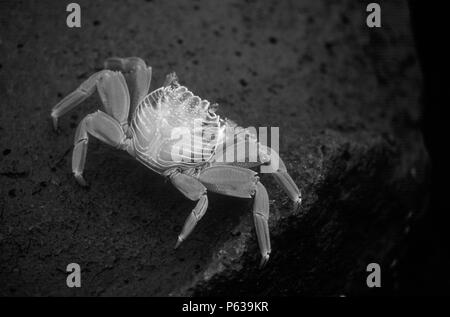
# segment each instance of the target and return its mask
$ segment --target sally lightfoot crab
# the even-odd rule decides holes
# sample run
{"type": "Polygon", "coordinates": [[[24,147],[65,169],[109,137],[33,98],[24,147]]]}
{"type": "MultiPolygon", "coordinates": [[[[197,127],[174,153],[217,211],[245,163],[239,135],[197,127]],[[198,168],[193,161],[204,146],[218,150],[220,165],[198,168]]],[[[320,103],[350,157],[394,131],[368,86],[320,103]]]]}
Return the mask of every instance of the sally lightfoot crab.
{"type": "Polygon", "coordinates": [[[89,114],[80,122],[76,131],[72,160],[72,171],[79,184],[86,186],[83,174],[89,137],[92,136],[116,148],[124,150],[153,171],[170,179],[171,183],[190,200],[198,202],[187,218],[176,243],[176,247],[185,240],[205,213],[208,205],[207,191],[236,197],[254,198],[253,213],[259,247],[262,255],[261,265],[265,264],[269,258],[271,248],[268,224],[269,212],[269,198],[265,188],[258,178],[257,173],[249,168],[277,163],[272,175],[296,205],[301,203],[300,191],[288,173],[284,164],[275,151],[259,143],[255,135],[247,129],[240,128],[230,121],[219,117],[215,112],[216,105],[196,96],[184,86],[180,85],[174,72],[168,75],[163,86],[148,94],[152,71],[141,58],[132,57],[128,58],[110,58],[105,61],[105,69],[92,75],[75,90],[53,107],[51,114],[55,130],[57,129],[58,119],[91,95],[97,90],[102,100],[104,111],[99,111],[89,114]],[[238,151],[232,155],[231,161],[226,153],[233,150],[237,147],[257,149],[256,159],[250,159],[249,151],[238,151]],[[226,133],[232,128],[233,133],[226,133]]]}

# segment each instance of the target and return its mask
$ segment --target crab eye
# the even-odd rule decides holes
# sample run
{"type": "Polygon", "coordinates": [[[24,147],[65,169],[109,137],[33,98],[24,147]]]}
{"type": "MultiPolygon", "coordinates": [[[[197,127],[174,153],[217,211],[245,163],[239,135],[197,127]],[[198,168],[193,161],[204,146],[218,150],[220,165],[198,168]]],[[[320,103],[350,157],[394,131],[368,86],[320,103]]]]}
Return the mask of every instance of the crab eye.
{"type": "Polygon", "coordinates": [[[214,112],[218,109],[219,105],[216,103],[214,103],[210,105],[208,109],[209,112],[214,113],[216,113],[214,112]]]}
{"type": "Polygon", "coordinates": [[[202,100],[200,103],[200,108],[203,110],[207,110],[209,108],[210,104],[207,100],[202,100]]]}

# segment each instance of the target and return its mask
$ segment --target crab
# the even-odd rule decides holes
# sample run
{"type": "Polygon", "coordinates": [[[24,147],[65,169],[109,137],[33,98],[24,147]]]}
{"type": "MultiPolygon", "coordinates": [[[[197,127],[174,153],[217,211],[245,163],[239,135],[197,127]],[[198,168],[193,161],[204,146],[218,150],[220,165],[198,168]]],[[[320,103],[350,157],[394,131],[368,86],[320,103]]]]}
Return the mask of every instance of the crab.
{"type": "Polygon", "coordinates": [[[88,186],[83,176],[89,138],[92,136],[118,149],[124,150],[150,169],[167,178],[185,197],[197,203],[188,216],[176,241],[175,248],[190,235],[196,225],[204,215],[208,206],[208,191],[230,196],[254,199],[252,211],[261,258],[260,266],[264,266],[268,260],[271,252],[271,247],[268,222],[269,216],[269,200],[267,191],[252,168],[270,165],[275,161],[277,167],[271,174],[297,207],[301,202],[301,193],[276,151],[258,141],[253,133],[216,114],[217,105],[195,95],[186,87],[180,84],[175,72],[167,75],[163,86],[149,93],[152,70],[143,60],[137,57],[120,58],[114,57],[105,61],[103,70],[95,73],[53,107],[51,113],[54,129],[58,130],[58,119],[78,105],[97,90],[103,104],[104,111],[99,110],[84,117],[76,129],[72,159],[72,171],[78,183],[83,186],[88,186]],[[247,151],[233,155],[231,160],[220,159],[238,143],[258,149],[256,159],[250,160],[247,151]],[[184,136],[188,135],[189,144],[180,140],[180,127],[184,136]],[[233,133],[224,133],[228,128],[234,128],[233,133]],[[180,155],[180,143],[183,149],[180,155]],[[192,147],[192,140],[196,141],[192,147]]]}

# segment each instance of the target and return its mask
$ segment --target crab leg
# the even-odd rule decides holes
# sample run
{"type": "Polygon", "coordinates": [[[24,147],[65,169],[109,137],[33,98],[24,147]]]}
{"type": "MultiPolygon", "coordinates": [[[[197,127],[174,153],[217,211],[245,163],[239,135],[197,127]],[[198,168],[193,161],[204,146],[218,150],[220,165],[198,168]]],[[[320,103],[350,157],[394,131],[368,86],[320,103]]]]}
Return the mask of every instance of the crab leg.
{"type": "Polygon", "coordinates": [[[135,57],[124,58],[114,57],[107,59],[104,63],[104,68],[112,70],[121,71],[124,75],[131,95],[130,112],[133,113],[136,107],[142,99],[147,95],[150,88],[150,85],[152,73],[152,68],[147,66],[145,62],[141,58],[135,57]]]}
{"type": "Polygon", "coordinates": [[[284,190],[289,197],[295,204],[299,206],[301,204],[302,200],[302,196],[300,191],[295,183],[291,177],[288,173],[286,168],[284,164],[280,158],[279,165],[279,169],[274,173],[272,173],[272,174],[274,178],[277,182],[284,190]]]}
{"type": "Polygon", "coordinates": [[[260,267],[263,267],[267,262],[269,258],[271,250],[270,237],[268,225],[269,211],[269,201],[267,191],[263,185],[259,181],[256,185],[257,187],[255,193],[254,199],[253,212],[255,227],[262,258],[260,263],[260,267]]]}
{"type": "Polygon", "coordinates": [[[100,96],[106,112],[117,120],[121,126],[126,126],[129,112],[130,99],[128,90],[125,79],[121,73],[108,70],[104,70],[93,75],[79,86],[80,87],[67,96],[56,105],[52,110],[51,116],[52,116],[55,130],[57,127],[57,122],[58,118],[79,104],[93,93],[97,87],[97,89],[100,96]]]}
{"type": "Polygon", "coordinates": [[[268,225],[269,213],[269,200],[267,192],[265,188],[260,182],[255,172],[249,169],[231,165],[215,165],[205,169],[199,176],[199,180],[205,185],[208,190],[222,194],[236,197],[249,198],[254,197],[253,213],[256,232],[259,246],[262,257],[260,266],[262,266],[268,261],[271,250],[269,229],[268,225]]]}
{"type": "Polygon", "coordinates": [[[192,211],[186,220],[182,230],[177,239],[177,244],[176,242],[175,249],[188,237],[202,217],[203,217],[206,212],[208,205],[208,199],[206,194],[203,194],[198,201],[197,205],[192,211]]]}
{"type": "Polygon", "coordinates": [[[117,148],[128,149],[126,150],[131,151],[132,147],[131,139],[127,139],[125,134],[121,126],[115,119],[101,111],[96,111],[98,112],[86,116],[80,123],[76,131],[72,161],[72,170],[76,179],[80,185],[85,186],[87,185],[82,175],[84,168],[86,158],[89,134],[106,143],[117,148]]]}
{"type": "Polygon", "coordinates": [[[58,118],[71,110],[94,93],[98,80],[104,75],[106,71],[101,71],[96,73],[91,76],[85,81],[74,91],[68,95],[52,108],[51,116],[53,120],[53,126],[56,131],[58,124],[58,118]]]}
{"type": "Polygon", "coordinates": [[[208,205],[208,199],[206,193],[206,187],[201,184],[197,179],[191,176],[184,174],[180,173],[177,171],[170,175],[170,179],[173,185],[182,193],[189,199],[194,201],[198,201],[196,207],[192,211],[186,220],[182,230],[178,237],[175,247],[176,248],[186,239],[206,212],[208,205]]]}
{"type": "Polygon", "coordinates": [[[127,119],[130,99],[125,80],[122,74],[118,72],[104,71],[101,77],[97,78],[96,86],[107,114],[100,111],[86,116],[80,123],[76,131],[72,162],[72,169],[77,181],[83,186],[87,185],[82,175],[86,158],[88,139],[88,133],[102,141],[117,148],[127,150],[131,155],[133,151],[132,141],[126,137],[126,131],[128,127],[127,119]]]}
{"type": "Polygon", "coordinates": [[[289,197],[295,204],[299,206],[302,200],[302,196],[300,191],[295,183],[291,177],[288,173],[286,167],[284,163],[276,151],[260,144],[259,144],[261,152],[260,153],[260,157],[264,164],[268,164],[272,165],[273,162],[279,163],[273,165],[278,167],[276,170],[272,170],[271,174],[277,182],[283,189],[289,197]],[[270,155],[266,154],[270,153],[270,155]]]}

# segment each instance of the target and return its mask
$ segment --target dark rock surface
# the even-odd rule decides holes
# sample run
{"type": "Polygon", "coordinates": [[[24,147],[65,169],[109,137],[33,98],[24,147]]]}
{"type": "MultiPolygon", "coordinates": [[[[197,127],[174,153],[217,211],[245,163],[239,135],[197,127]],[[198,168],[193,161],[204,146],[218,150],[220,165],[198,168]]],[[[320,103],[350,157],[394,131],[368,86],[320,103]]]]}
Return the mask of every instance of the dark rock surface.
{"type": "Polygon", "coordinates": [[[382,29],[370,29],[365,26],[365,1],[271,1],[265,6],[256,1],[156,1],[79,1],[82,9],[82,28],[67,29],[64,1],[1,2],[0,19],[0,295],[224,295],[231,294],[278,295],[311,294],[336,295],[368,292],[365,281],[367,263],[376,262],[382,266],[387,289],[396,290],[395,267],[404,249],[404,241],[410,229],[422,215],[427,201],[427,176],[428,158],[419,128],[422,81],[409,23],[409,12],[405,1],[382,2],[382,29]],[[153,69],[152,88],[160,87],[167,72],[176,71],[182,82],[201,96],[220,103],[219,114],[229,117],[243,126],[280,126],[280,154],[304,195],[303,207],[295,212],[282,190],[267,175],[262,176],[271,197],[271,227],[273,252],[269,264],[262,270],[258,269],[259,255],[250,211],[251,201],[211,194],[209,210],[195,231],[179,250],[173,250],[176,237],[193,205],[168,183],[124,153],[91,139],[85,174],[91,185],[88,189],[79,188],[71,174],[70,159],[75,127],[82,117],[100,107],[99,97],[93,97],[61,120],[61,131],[59,136],[52,131],[49,115],[52,106],[94,72],[101,68],[104,59],[111,56],[141,56],[153,69]],[[65,267],[72,262],[80,263],[82,270],[82,288],[67,289],[65,267]]]}

